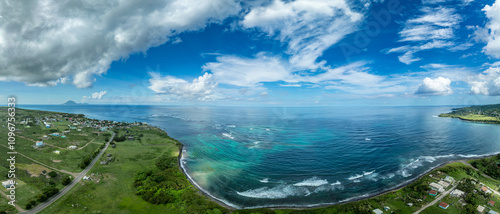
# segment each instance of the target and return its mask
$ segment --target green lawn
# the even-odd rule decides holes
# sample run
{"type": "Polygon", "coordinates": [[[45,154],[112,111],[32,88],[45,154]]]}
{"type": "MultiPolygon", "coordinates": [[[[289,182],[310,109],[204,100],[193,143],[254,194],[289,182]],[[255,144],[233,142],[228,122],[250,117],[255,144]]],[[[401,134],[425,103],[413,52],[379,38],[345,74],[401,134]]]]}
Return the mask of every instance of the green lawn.
{"type": "Polygon", "coordinates": [[[132,185],[135,174],[139,171],[153,167],[157,158],[164,154],[168,154],[173,157],[178,156],[178,148],[173,141],[149,137],[147,141],[143,138],[142,142],[147,142],[150,144],[161,144],[168,143],[168,145],[152,146],[144,146],[136,140],[130,141],[118,142],[116,148],[109,147],[104,156],[108,153],[111,153],[115,160],[107,165],[96,164],[90,173],[95,173],[94,181],[84,181],[69,192],[66,196],[59,200],[51,206],[45,209],[40,213],[91,213],[95,211],[100,211],[103,213],[164,213],[169,210],[174,211],[178,211],[180,207],[177,205],[153,205],[144,201],[140,197],[135,195],[135,190],[132,185]],[[78,207],[72,206],[78,203],[78,207]],[[153,142],[148,142],[151,140],[156,140],[153,142]]]}

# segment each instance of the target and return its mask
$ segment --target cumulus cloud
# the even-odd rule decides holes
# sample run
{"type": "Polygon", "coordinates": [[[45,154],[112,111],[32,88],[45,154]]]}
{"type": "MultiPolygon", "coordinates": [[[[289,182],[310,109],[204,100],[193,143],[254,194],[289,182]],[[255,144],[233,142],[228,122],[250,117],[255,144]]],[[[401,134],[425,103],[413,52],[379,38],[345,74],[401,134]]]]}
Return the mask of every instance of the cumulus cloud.
{"type": "Polygon", "coordinates": [[[95,92],[93,93],[89,96],[83,96],[83,99],[94,99],[98,100],[102,99],[106,94],[107,96],[107,91],[102,91],[98,92],[95,92]]]}
{"type": "Polygon", "coordinates": [[[323,66],[319,70],[312,72],[301,71],[294,70],[292,65],[288,62],[276,57],[267,55],[264,53],[259,53],[253,58],[249,58],[234,56],[221,56],[216,58],[217,62],[208,63],[203,67],[205,71],[209,71],[213,73],[214,77],[219,83],[224,84],[243,87],[262,87],[262,83],[275,82],[284,82],[287,84],[278,84],[283,87],[301,87],[303,83],[316,86],[321,86],[328,89],[337,89],[355,93],[372,93],[379,92],[383,93],[399,91],[400,92],[405,89],[396,85],[402,84],[404,80],[392,81],[385,77],[369,73],[371,69],[365,61],[354,62],[349,64],[332,68],[323,66]]]}
{"type": "Polygon", "coordinates": [[[500,58],[500,0],[496,0],[490,7],[490,5],[486,5],[483,10],[484,12],[485,10],[486,15],[489,20],[490,21],[486,24],[486,28],[488,29],[489,34],[486,39],[487,40],[487,44],[484,48],[485,53],[491,56],[496,58],[500,58]]]}
{"type": "Polygon", "coordinates": [[[158,94],[176,97],[179,98],[191,100],[199,100],[203,101],[212,99],[214,92],[218,85],[213,78],[212,74],[207,73],[195,79],[191,82],[171,76],[162,76],[157,73],[152,72],[148,74],[152,77],[149,80],[150,85],[149,88],[158,94]]]}
{"type": "Polygon", "coordinates": [[[453,93],[451,87],[450,88],[451,80],[443,77],[439,77],[435,79],[432,79],[428,77],[426,77],[423,81],[423,82],[419,87],[415,94],[420,95],[449,95],[453,93]]]}
{"type": "MultiPolygon", "coordinates": [[[[404,28],[399,33],[400,38],[399,42],[406,42],[411,44],[390,49],[387,53],[403,53],[398,58],[402,63],[409,64],[421,60],[421,58],[415,57],[414,54],[420,51],[433,49],[446,48],[452,51],[455,51],[467,49],[470,45],[462,45],[458,48],[454,41],[455,39],[455,29],[458,28],[462,18],[454,8],[449,8],[441,6],[432,5],[430,6],[425,6],[420,9],[420,15],[409,19],[404,23],[404,28]]],[[[434,0],[425,2],[423,4],[434,4],[439,2],[434,0]]]]}
{"type": "Polygon", "coordinates": [[[269,4],[252,8],[250,12],[246,15],[240,24],[245,28],[256,28],[264,32],[269,36],[274,38],[286,44],[287,49],[287,53],[291,55],[289,61],[295,67],[302,69],[315,69],[321,66],[324,62],[316,63],[317,58],[321,56],[326,49],[338,42],[347,35],[355,31],[358,25],[362,20],[363,15],[352,10],[344,0],[318,0],[314,1],[304,0],[286,1],[278,0],[274,0],[269,4]]]}
{"type": "Polygon", "coordinates": [[[471,86],[471,94],[479,94],[493,96],[500,96],[500,67],[491,67],[482,73],[472,77],[469,83],[471,86]]]}
{"type": "Polygon", "coordinates": [[[285,62],[277,57],[269,56],[264,53],[260,53],[254,58],[246,58],[235,56],[224,55],[216,58],[217,62],[211,62],[204,65],[203,70],[212,72],[219,83],[244,87],[253,87],[259,85],[264,82],[274,82],[286,79],[288,79],[290,75],[289,70],[285,62]]]}
{"type": "Polygon", "coordinates": [[[175,36],[182,32],[202,29],[209,23],[220,22],[229,16],[237,14],[241,10],[239,2],[232,0],[206,0],[202,1],[188,0],[174,0],[170,1],[156,0],[146,2],[129,0],[117,1],[59,1],[41,0],[28,2],[12,1],[0,1],[0,73],[0,81],[19,81],[35,86],[53,86],[59,83],[71,83],[80,88],[91,87],[97,76],[106,72],[113,61],[127,58],[131,53],[145,52],[148,48],[158,46],[173,38],[175,42],[179,41],[175,36]]]}

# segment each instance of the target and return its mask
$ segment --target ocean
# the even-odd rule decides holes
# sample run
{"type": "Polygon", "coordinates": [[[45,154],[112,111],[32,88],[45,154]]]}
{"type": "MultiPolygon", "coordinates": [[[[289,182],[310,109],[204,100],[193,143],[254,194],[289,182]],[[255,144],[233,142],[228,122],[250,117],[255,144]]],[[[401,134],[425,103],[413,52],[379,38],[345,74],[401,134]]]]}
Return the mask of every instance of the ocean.
{"type": "Polygon", "coordinates": [[[437,114],[450,112],[452,107],[447,106],[429,107],[262,107],[158,106],[104,105],[26,105],[21,108],[85,114],[89,118],[131,122],[142,121],[161,128],[184,144],[182,166],[199,187],[217,199],[237,208],[264,207],[304,207],[340,203],[370,196],[405,184],[446,161],[489,155],[500,152],[500,125],[475,123],[448,118],[438,118],[437,114]]]}

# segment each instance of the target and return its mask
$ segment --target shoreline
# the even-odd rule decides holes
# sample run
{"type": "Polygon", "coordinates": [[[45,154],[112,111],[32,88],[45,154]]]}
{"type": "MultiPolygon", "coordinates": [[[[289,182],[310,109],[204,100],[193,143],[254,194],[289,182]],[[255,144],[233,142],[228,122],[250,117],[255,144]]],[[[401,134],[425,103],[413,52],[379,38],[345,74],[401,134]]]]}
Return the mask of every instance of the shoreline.
{"type": "Polygon", "coordinates": [[[178,161],[179,167],[186,177],[189,182],[198,189],[200,193],[201,193],[210,200],[227,209],[232,210],[257,209],[265,209],[282,210],[286,209],[301,210],[305,210],[319,208],[324,208],[332,206],[356,202],[384,195],[385,194],[397,191],[409,185],[415,181],[427,175],[431,172],[437,169],[444,167],[449,164],[471,160],[486,158],[498,155],[500,154],[500,152],[492,154],[480,155],[477,157],[465,158],[454,160],[447,161],[440,164],[436,166],[431,168],[420,175],[414,178],[404,182],[396,186],[371,195],[361,196],[349,199],[346,199],[343,201],[331,203],[318,204],[309,206],[299,206],[301,205],[294,206],[292,205],[288,206],[284,205],[276,206],[269,205],[271,206],[245,207],[241,208],[224,201],[213,196],[205,190],[198,185],[189,175],[184,168],[182,164],[182,157],[184,145],[180,142],[181,146],[179,152],[178,161]]]}

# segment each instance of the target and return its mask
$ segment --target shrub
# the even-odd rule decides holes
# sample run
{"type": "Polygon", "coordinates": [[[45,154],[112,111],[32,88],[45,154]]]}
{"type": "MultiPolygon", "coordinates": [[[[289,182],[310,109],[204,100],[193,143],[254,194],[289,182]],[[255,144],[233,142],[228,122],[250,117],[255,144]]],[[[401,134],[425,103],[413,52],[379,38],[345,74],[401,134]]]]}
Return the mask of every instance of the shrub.
{"type": "Polygon", "coordinates": [[[56,173],[58,172],[52,171],[47,174],[52,178],[58,177],[57,176],[58,174],[56,173]]]}

